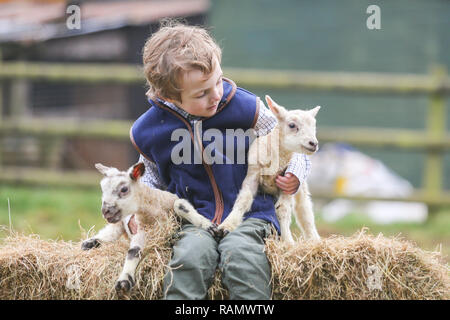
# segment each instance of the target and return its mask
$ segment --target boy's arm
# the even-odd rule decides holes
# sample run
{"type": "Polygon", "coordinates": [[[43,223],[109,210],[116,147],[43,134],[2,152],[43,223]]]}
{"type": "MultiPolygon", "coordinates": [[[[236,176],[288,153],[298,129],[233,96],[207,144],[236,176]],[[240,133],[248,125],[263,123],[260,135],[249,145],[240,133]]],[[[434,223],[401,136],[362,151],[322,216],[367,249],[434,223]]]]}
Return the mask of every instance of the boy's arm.
{"type": "Polygon", "coordinates": [[[162,190],[166,190],[168,188],[167,187],[160,176],[155,163],[147,159],[141,155],[140,154],[139,161],[139,162],[143,162],[145,166],[145,172],[143,176],[141,177],[141,181],[150,187],[162,190]]]}
{"type": "Polygon", "coordinates": [[[311,169],[311,163],[307,155],[304,154],[294,153],[291,159],[287,168],[286,173],[291,173],[297,177],[300,183],[299,187],[303,181],[306,181],[311,169]]]}
{"type": "MultiPolygon", "coordinates": [[[[293,190],[292,194],[296,193],[302,182],[306,180],[310,172],[311,164],[307,155],[296,153],[295,152],[290,161],[285,173],[285,177],[278,177],[279,181],[280,181],[279,186],[283,191],[288,189],[293,190]],[[298,182],[296,181],[295,177],[297,178],[298,182]]],[[[261,100],[260,103],[260,109],[257,121],[254,128],[258,137],[266,135],[276,126],[277,120],[270,109],[269,110],[261,100]]]]}
{"type": "Polygon", "coordinates": [[[284,193],[289,194],[295,194],[297,193],[302,182],[306,180],[310,171],[311,164],[308,156],[304,154],[294,153],[289,163],[284,176],[279,175],[276,179],[276,184],[284,193]]]}
{"type": "Polygon", "coordinates": [[[264,136],[268,134],[275,127],[277,123],[277,119],[276,118],[271,111],[271,110],[266,107],[264,103],[260,100],[260,106],[259,111],[258,118],[254,127],[257,137],[264,136]]]}

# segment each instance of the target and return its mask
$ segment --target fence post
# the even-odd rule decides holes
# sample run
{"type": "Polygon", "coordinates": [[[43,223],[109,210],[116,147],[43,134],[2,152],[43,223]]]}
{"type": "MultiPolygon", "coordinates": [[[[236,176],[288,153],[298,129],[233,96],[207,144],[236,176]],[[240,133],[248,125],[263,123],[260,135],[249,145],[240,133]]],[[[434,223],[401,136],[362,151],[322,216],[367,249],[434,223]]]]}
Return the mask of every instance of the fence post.
{"type": "Polygon", "coordinates": [[[29,115],[29,98],[28,100],[29,92],[29,80],[25,79],[15,79],[11,82],[10,111],[10,115],[12,119],[17,120],[22,119],[29,115]]]}
{"type": "MultiPolygon", "coordinates": [[[[427,137],[431,139],[439,139],[444,137],[446,133],[446,120],[445,99],[444,94],[441,89],[443,81],[446,77],[446,67],[438,66],[433,68],[432,75],[436,90],[431,93],[428,109],[427,124],[427,137]]],[[[428,196],[432,197],[437,196],[441,193],[443,186],[443,177],[444,173],[443,158],[444,154],[442,149],[433,149],[428,151],[425,164],[424,189],[428,196]]],[[[434,211],[434,208],[429,208],[433,211],[434,211]]]]}

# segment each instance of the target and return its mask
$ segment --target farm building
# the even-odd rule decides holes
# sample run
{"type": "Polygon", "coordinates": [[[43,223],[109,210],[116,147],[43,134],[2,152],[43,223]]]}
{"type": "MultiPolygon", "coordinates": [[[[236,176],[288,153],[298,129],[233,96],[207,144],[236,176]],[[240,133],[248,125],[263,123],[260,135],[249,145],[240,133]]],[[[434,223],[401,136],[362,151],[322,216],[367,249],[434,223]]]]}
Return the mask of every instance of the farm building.
{"type": "MultiPolygon", "coordinates": [[[[21,61],[70,63],[141,64],[141,51],[145,41],[158,26],[162,18],[181,18],[189,24],[201,25],[205,23],[208,10],[210,6],[209,0],[131,1],[90,1],[34,0],[14,1],[0,0],[0,49],[2,62],[21,61]],[[79,28],[72,24],[75,11],[71,10],[74,5],[79,9],[79,28]]],[[[143,77],[141,84],[135,82],[130,84],[112,83],[66,83],[18,80],[0,82],[2,95],[1,112],[3,117],[13,116],[39,118],[76,119],[82,121],[89,119],[135,119],[149,107],[145,97],[145,82],[143,77]]],[[[52,166],[75,169],[91,169],[94,162],[102,161],[120,167],[125,167],[138,158],[130,143],[124,142],[84,139],[67,139],[61,149],[62,156],[52,162],[52,166]]],[[[1,140],[3,153],[2,162],[6,165],[42,166],[36,139],[29,137],[6,137],[1,140]]]]}

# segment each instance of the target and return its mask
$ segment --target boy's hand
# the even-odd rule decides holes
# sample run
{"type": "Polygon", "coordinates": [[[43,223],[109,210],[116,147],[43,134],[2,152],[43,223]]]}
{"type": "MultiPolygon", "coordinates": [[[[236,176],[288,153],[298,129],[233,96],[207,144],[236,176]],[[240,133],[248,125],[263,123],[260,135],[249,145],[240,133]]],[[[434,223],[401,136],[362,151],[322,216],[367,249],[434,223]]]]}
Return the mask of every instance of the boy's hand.
{"type": "Polygon", "coordinates": [[[276,181],[276,185],[286,194],[291,194],[295,193],[298,189],[300,182],[298,178],[294,175],[289,172],[284,175],[286,176],[279,175],[277,176],[276,181]]]}

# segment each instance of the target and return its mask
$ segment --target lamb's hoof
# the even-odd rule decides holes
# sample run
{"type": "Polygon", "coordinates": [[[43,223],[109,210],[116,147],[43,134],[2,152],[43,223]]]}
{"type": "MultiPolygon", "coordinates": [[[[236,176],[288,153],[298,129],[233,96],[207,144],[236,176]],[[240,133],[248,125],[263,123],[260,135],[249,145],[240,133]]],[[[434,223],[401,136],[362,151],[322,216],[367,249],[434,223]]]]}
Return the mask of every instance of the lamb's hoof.
{"type": "Polygon", "coordinates": [[[83,241],[81,246],[82,250],[90,250],[90,249],[99,247],[102,244],[96,239],[89,239],[84,241],[83,241]]]}
{"type": "Polygon", "coordinates": [[[180,233],[178,232],[176,232],[174,233],[168,237],[168,242],[171,247],[173,247],[176,243],[181,237],[180,233]]]}
{"type": "Polygon", "coordinates": [[[306,241],[313,243],[315,243],[320,242],[321,238],[318,236],[311,236],[313,237],[306,238],[306,241]]]}
{"type": "Polygon", "coordinates": [[[218,228],[216,224],[212,224],[205,230],[213,236],[213,238],[217,240],[216,237],[219,230],[218,229],[218,228]]]}
{"type": "Polygon", "coordinates": [[[221,239],[228,234],[228,231],[217,228],[219,227],[215,224],[212,224],[207,230],[213,237],[216,241],[216,242],[220,242],[221,239]],[[223,232],[226,231],[225,233],[223,232]]]}
{"type": "Polygon", "coordinates": [[[219,227],[218,227],[222,238],[229,234],[229,233],[233,231],[238,227],[240,223],[236,223],[232,221],[228,220],[228,221],[226,220],[219,225],[219,227]]]}
{"type": "Polygon", "coordinates": [[[296,245],[295,244],[296,242],[292,239],[288,239],[290,240],[283,240],[284,243],[290,246],[296,245]]]}
{"type": "Polygon", "coordinates": [[[220,228],[220,225],[216,234],[218,238],[222,239],[228,235],[231,231],[227,229],[223,228],[220,228]]]}
{"type": "Polygon", "coordinates": [[[134,285],[135,284],[133,279],[129,274],[128,276],[128,280],[118,280],[115,285],[115,290],[120,294],[128,294],[131,290],[131,289],[134,285]]]}
{"type": "Polygon", "coordinates": [[[223,238],[227,236],[230,232],[229,230],[223,229],[219,229],[220,238],[223,238]]]}

